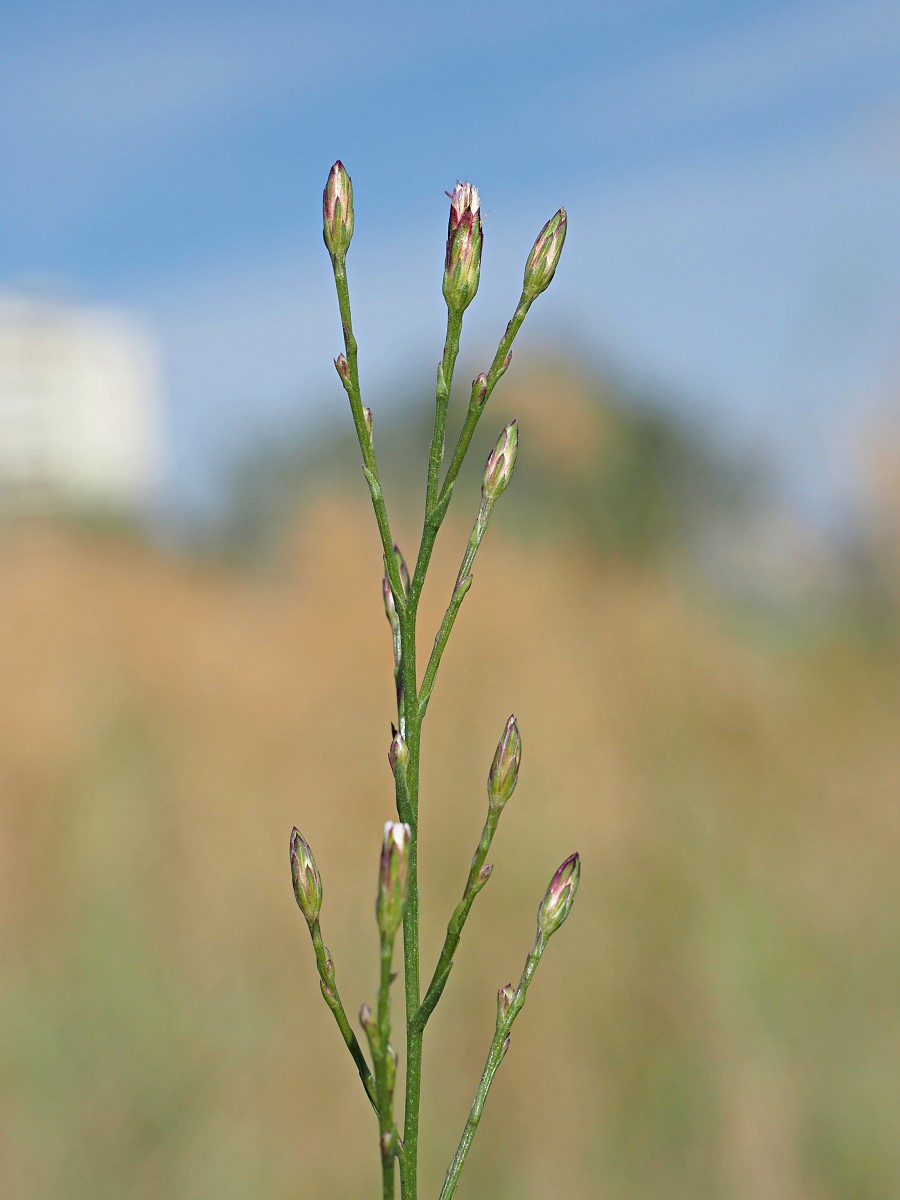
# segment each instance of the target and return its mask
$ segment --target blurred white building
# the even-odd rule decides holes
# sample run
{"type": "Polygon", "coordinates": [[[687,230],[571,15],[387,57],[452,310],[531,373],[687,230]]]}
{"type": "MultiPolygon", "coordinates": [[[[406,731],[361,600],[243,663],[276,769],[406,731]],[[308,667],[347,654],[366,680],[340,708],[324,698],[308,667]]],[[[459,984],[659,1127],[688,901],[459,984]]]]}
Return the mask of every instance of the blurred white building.
{"type": "Polygon", "coordinates": [[[136,515],[145,508],[159,482],[161,462],[161,410],[156,353],[150,337],[129,319],[113,313],[18,297],[0,297],[0,508],[9,511],[43,511],[65,508],[136,515]]]}

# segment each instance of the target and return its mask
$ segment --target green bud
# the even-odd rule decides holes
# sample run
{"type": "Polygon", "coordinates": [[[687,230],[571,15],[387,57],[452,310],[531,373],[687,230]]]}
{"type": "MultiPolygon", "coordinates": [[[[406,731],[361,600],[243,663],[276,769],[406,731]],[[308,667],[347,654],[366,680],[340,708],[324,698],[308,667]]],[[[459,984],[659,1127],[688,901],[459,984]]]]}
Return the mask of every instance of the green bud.
{"type": "Polygon", "coordinates": [[[333,260],[343,260],[349,247],[354,227],[354,217],[352,184],[349,175],[339,159],[331,169],[323,195],[323,234],[326,246],[333,260]]]}
{"type": "Polygon", "coordinates": [[[566,919],[571,909],[580,878],[580,858],[578,853],[573,853],[559,867],[553,877],[538,912],[538,926],[542,934],[548,938],[557,931],[566,919]]]}
{"type": "Polygon", "coordinates": [[[527,261],[524,274],[523,291],[530,299],[534,299],[546,289],[552,280],[562,252],[567,228],[567,217],[564,208],[560,208],[557,212],[544,226],[537,238],[527,261]]]}
{"type": "Polygon", "coordinates": [[[399,732],[392,726],[393,734],[388,753],[388,758],[392,773],[396,774],[398,762],[404,768],[408,765],[409,759],[409,752],[407,744],[405,740],[399,732]]]}
{"type": "Polygon", "coordinates": [[[515,718],[512,714],[508,720],[494,757],[487,782],[490,811],[499,813],[513,793],[516,787],[521,757],[521,739],[515,718]]]}
{"type": "Polygon", "coordinates": [[[457,182],[452,193],[446,193],[451,201],[446,249],[443,294],[449,309],[461,314],[473,299],[478,290],[482,249],[482,227],[480,213],[480,203],[477,188],[468,183],[457,182]]]}
{"type": "Polygon", "coordinates": [[[510,982],[498,990],[497,999],[497,1026],[498,1030],[503,1027],[510,1008],[516,993],[512,983],[510,982]]]}
{"type": "Polygon", "coordinates": [[[317,920],[320,912],[322,900],[322,883],[310,847],[295,826],[292,831],[290,842],[290,855],[293,886],[296,900],[310,928],[317,920]]]}
{"type": "Polygon", "coordinates": [[[340,353],[334,360],[335,368],[346,390],[349,390],[351,385],[349,367],[346,357],[340,353]]]}
{"type": "Polygon", "coordinates": [[[385,824],[379,878],[379,886],[376,904],[376,915],[379,928],[383,938],[390,939],[394,937],[401,923],[405,906],[408,874],[409,844],[411,835],[409,826],[402,823],[389,821],[385,824]]]}
{"type": "Polygon", "coordinates": [[[518,451],[518,438],[517,423],[514,419],[502,432],[495,448],[489,456],[485,468],[482,489],[483,499],[489,503],[493,503],[507,487],[511,478],[518,451]]]}

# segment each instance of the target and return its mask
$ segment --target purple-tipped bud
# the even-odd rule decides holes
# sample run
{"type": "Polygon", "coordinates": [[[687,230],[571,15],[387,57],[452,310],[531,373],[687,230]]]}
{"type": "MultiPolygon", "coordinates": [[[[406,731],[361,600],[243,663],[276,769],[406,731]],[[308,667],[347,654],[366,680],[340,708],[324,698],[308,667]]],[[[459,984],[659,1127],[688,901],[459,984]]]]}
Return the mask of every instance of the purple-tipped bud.
{"type": "Polygon", "coordinates": [[[410,827],[406,824],[390,821],[385,824],[382,850],[376,911],[378,926],[383,938],[389,939],[394,937],[402,921],[406,898],[410,836],[410,827]]]}
{"type": "Polygon", "coordinates": [[[477,883],[479,888],[484,886],[491,876],[493,869],[493,864],[485,864],[481,869],[477,877],[477,883]]]}
{"type": "Polygon", "coordinates": [[[354,218],[352,183],[348,173],[339,159],[331,169],[323,195],[323,233],[326,246],[333,260],[342,260],[345,256],[353,234],[354,218]]]}
{"type": "Polygon", "coordinates": [[[292,831],[290,842],[290,856],[293,885],[296,900],[308,924],[311,928],[317,920],[320,912],[322,900],[322,883],[310,847],[295,826],[292,831]]]}
{"type": "Polygon", "coordinates": [[[350,387],[350,376],[348,362],[343,354],[339,354],[334,360],[334,366],[345,388],[350,387]]]}
{"type": "Polygon", "coordinates": [[[372,443],[373,437],[373,417],[372,410],[367,407],[363,407],[363,418],[370,444],[372,443]]]}
{"type": "Polygon", "coordinates": [[[512,361],[513,355],[512,350],[509,350],[506,355],[499,369],[497,376],[498,381],[507,371],[512,361]]]}
{"type": "Polygon", "coordinates": [[[368,1033],[374,1031],[376,1024],[370,1007],[367,1003],[363,1003],[360,1008],[359,1015],[360,1026],[368,1033]]]}
{"type": "Polygon", "coordinates": [[[512,714],[508,720],[494,756],[487,782],[490,811],[499,813],[512,795],[516,787],[521,759],[521,739],[515,718],[512,714]]]}
{"type": "Polygon", "coordinates": [[[407,744],[405,740],[397,730],[393,728],[393,734],[388,753],[388,760],[393,774],[396,775],[397,768],[398,764],[405,769],[409,761],[409,752],[407,744]]]}
{"type": "Polygon", "coordinates": [[[503,1025],[505,1021],[516,993],[512,983],[510,982],[498,990],[497,999],[498,1012],[497,1015],[497,1021],[498,1027],[503,1025]]]}
{"type": "Polygon", "coordinates": [[[538,913],[538,927],[545,937],[549,937],[558,930],[567,917],[571,909],[580,878],[580,856],[575,852],[563,862],[554,875],[538,913]]]}
{"type": "Polygon", "coordinates": [[[514,419],[502,432],[496,446],[487,459],[482,486],[482,494],[485,501],[492,503],[499,497],[509,484],[515,464],[518,450],[518,436],[517,423],[514,419]]]}
{"type": "Polygon", "coordinates": [[[560,208],[546,223],[537,238],[527,261],[524,274],[523,290],[528,297],[534,299],[546,289],[552,280],[562,252],[567,230],[567,216],[564,208],[560,208]]]}
{"type": "Polygon", "coordinates": [[[446,249],[443,294],[448,307],[456,313],[462,313],[475,296],[479,285],[482,248],[482,230],[478,189],[466,182],[457,182],[453,192],[447,194],[451,201],[446,249]]]}

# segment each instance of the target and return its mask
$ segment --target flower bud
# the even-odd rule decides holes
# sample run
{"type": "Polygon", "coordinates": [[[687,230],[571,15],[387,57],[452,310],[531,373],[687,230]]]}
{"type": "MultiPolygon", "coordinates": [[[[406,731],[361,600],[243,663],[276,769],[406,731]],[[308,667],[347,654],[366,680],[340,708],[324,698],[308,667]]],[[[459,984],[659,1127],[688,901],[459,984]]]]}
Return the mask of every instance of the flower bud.
{"type": "Polygon", "coordinates": [[[493,503],[507,487],[511,478],[518,451],[518,438],[517,423],[514,419],[502,432],[496,446],[487,459],[482,486],[482,494],[485,501],[493,503]]]}
{"type": "Polygon", "coordinates": [[[343,354],[339,354],[334,360],[334,366],[345,388],[349,388],[350,384],[350,379],[349,366],[346,358],[343,354]]]}
{"type": "Polygon", "coordinates": [[[331,169],[323,195],[323,231],[325,243],[332,258],[342,260],[345,256],[351,240],[354,226],[353,194],[351,179],[339,159],[331,169]]]}
{"type": "Polygon", "coordinates": [[[478,408],[482,408],[486,402],[487,396],[487,373],[481,372],[472,383],[471,403],[478,408]]]}
{"type": "Polygon", "coordinates": [[[367,407],[363,407],[363,418],[365,427],[367,432],[370,445],[371,445],[373,438],[373,417],[372,410],[367,407]]]}
{"type": "Polygon", "coordinates": [[[499,813],[513,793],[516,787],[521,757],[521,740],[515,717],[511,715],[506,724],[503,735],[497,747],[488,778],[488,798],[491,811],[499,813]]]}
{"type": "Polygon", "coordinates": [[[409,752],[407,744],[405,740],[399,732],[392,726],[393,734],[388,753],[388,759],[393,774],[396,775],[398,762],[404,768],[408,765],[409,759],[409,752]]]}
{"type": "Polygon", "coordinates": [[[561,255],[567,228],[567,217],[564,208],[560,208],[544,226],[537,238],[527,261],[524,274],[523,291],[529,298],[534,299],[546,289],[552,280],[561,255]]]}
{"type": "Polygon", "coordinates": [[[406,900],[410,835],[410,827],[406,824],[388,821],[385,825],[379,879],[379,887],[376,905],[376,917],[382,937],[390,939],[394,937],[401,923],[406,900]]]}
{"type": "Polygon", "coordinates": [[[292,831],[290,842],[290,856],[293,885],[296,901],[311,929],[318,918],[322,901],[322,883],[310,847],[295,826],[292,831]]]}
{"type": "Polygon", "coordinates": [[[408,597],[410,589],[410,577],[407,565],[403,555],[396,543],[393,547],[393,551],[403,591],[404,598],[408,597]]]}
{"type": "Polygon", "coordinates": [[[457,182],[453,192],[447,194],[451,201],[446,249],[443,294],[449,308],[460,315],[475,296],[479,285],[482,248],[482,229],[480,213],[480,203],[477,188],[468,183],[457,182]]]}
{"type": "Polygon", "coordinates": [[[515,995],[515,989],[511,982],[498,990],[497,999],[498,1012],[497,1013],[497,1024],[498,1028],[502,1026],[505,1021],[515,995]]]}
{"type": "Polygon", "coordinates": [[[360,1026],[370,1035],[376,1030],[376,1023],[370,1007],[366,1002],[361,1004],[359,1015],[360,1026]]]}
{"type": "Polygon", "coordinates": [[[567,858],[557,870],[552,879],[538,913],[538,926],[542,934],[548,938],[558,930],[567,917],[571,909],[580,878],[580,856],[575,852],[567,858]]]}

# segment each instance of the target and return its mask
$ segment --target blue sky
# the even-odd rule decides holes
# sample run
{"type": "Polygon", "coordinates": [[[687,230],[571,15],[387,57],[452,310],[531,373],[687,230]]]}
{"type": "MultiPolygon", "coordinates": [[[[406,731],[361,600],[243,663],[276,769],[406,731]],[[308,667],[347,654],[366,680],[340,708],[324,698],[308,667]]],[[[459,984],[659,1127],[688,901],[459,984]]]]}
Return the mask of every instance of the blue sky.
{"type": "Polygon", "coordinates": [[[36,289],[93,305],[124,308],[146,323],[159,340],[163,363],[172,504],[203,504],[213,495],[217,465],[259,433],[346,416],[330,359],[341,345],[320,225],[320,194],[330,163],[340,155],[353,174],[358,218],[350,265],[364,382],[377,414],[400,375],[429,402],[444,323],[440,284],[447,189],[460,176],[480,186],[486,217],[482,288],[468,316],[467,362],[478,370],[516,300],[524,256],[543,221],[563,202],[571,220],[565,257],[552,290],[537,305],[524,335],[531,346],[559,341],[671,389],[672,403],[699,417],[726,440],[776,458],[792,493],[810,513],[836,512],[851,495],[865,442],[898,396],[900,309],[900,9],[895,1],[633,0],[447,6],[226,2],[132,4],[5,1],[0,30],[0,290],[36,289]]]}

